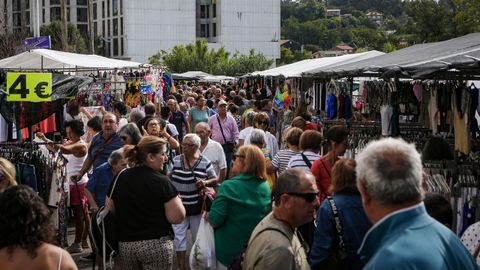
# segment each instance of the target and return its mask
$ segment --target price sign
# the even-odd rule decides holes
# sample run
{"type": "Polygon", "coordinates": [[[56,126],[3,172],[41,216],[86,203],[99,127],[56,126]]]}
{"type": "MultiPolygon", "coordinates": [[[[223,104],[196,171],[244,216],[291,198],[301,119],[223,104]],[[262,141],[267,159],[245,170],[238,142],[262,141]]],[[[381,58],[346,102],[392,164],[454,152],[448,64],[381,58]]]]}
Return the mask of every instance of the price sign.
{"type": "Polygon", "coordinates": [[[52,91],[52,73],[30,73],[8,72],[7,75],[7,101],[41,102],[47,101],[51,101],[52,91]]]}

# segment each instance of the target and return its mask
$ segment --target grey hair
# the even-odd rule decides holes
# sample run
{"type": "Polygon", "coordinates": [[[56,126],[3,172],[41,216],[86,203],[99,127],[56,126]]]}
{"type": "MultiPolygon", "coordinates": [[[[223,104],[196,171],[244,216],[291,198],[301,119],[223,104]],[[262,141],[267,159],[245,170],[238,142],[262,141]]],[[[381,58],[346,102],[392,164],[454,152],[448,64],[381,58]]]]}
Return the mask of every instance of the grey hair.
{"type": "Polygon", "coordinates": [[[133,123],[128,123],[120,128],[119,132],[118,132],[119,134],[124,132],[125,133],[129,135],[132,139],[133,145],[137,145],[139,142],[142,136],[140,131],[137,125],[133,123]]]}
{"type": "Polygon", "coordinates": [[[265,133],[263,130],[254,128],[250,133],[250,142],[251,144],[259,146],[261,144],[265,145],[265,133]]]}
{"type": "Polygon", "coordinates": [[[211,131],[210,127],[207,123],[203,122],[199,122],[195,127],[195,131],[196,131],[198,127],[204,127],[207,131],[211,131]]]}
{"type": "Polygon", "coordinates": [[[420,155],[413,144],[409,144],[401,139],[386,138],[381,140],[370,142],[367,146],[356,158],[357,165],[356,170],[357,178],[363,185],[370,196],[375,200],[384,204],[400,204],[410,202],[414,200],[423,199],[424,193],[422,186],[422,164],[420,155]]]}
{"type": "Polygon", "coordinates": [[[197,134],[193,133],[189,133],[184,136],[183,141],[187,140],[185,139],[189,139],[191,140],[193,144],[195,144],[197,148],[200,148],[201,144],[201,140],[199,136],[197,134]]]}
{"type": "Polygon", "coordinates": [[[120,160],[124,159],[124,152],[123,147],[112,152],[108,158],[108,164],[111,166],[116,165],[120,160]]]}
{"type": "Polygon", "coordinates": [[[291,168],[286,170],[279,175],[276,182],[276,186],[274,192],[274,196],[275,206],[280,206],[280,198],[282,194],[290,192],[299,192],[301,185],[300,180],[304,174],[310,175],[312,179],[315,179],[311,172],[306,170],[300,169],[291,168]]]}
{"type": "Polygon", "coordinates": [[[253,123],[254,117],[255,117],[257,113],[253,111],[249,112],[246,116],[246,121],[249,126],[253,126],[254,125],[253,123]]]}
{"type": "Polygon", "coordinates": [[[139,121],[141,119],[145,117],[145,116],[144,112],[143,112],[137,108],[133,108],[135,109],[132,109],[129,115],[129,122],[135,123],[139,121]]]}
{"type": "Polygon", "coordinates": [[[246,91],[243,89],[239,90],[239,93],[238,94],[243,97],[247,96],[246,95],[246,91]]]}

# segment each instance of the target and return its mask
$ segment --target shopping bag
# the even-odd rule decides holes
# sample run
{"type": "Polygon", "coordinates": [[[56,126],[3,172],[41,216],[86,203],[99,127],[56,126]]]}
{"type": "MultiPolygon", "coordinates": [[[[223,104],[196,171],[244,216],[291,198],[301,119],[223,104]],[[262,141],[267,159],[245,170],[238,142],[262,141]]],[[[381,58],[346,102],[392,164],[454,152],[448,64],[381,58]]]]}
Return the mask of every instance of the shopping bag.
{"type": "Polygon", "coordinates": [[[216,269],[216,260],[215,249],[214,232],[212,226],[202,217],[198,230],[196,239],[192,247],[190,254],[189,260],[190,268],[193,270],[212,270],[216,269]]]}

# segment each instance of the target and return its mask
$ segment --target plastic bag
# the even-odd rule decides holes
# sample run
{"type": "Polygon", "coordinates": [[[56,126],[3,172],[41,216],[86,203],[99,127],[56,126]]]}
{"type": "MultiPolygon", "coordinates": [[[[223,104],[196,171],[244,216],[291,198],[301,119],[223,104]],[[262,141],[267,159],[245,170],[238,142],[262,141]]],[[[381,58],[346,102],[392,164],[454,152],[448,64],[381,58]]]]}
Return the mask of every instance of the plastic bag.
{"type": "Polygon", "coordinates": [[[214,232],[212,226],[202,217],[198,230],[196,239],[192,247],[190,254],[189,260],[190,268],[193,270],[197,270],[216,269],[216,260],[215,249],[214,232]]]}

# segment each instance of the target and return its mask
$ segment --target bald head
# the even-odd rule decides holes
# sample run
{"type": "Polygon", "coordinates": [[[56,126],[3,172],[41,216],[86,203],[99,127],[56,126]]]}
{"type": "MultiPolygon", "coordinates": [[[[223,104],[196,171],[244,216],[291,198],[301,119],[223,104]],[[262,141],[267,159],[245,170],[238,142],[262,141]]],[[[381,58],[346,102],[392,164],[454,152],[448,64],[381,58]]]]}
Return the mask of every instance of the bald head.
{"type": "Polygon", "coordinates": [[[208,124],[203,122],[199,122],[195,127],[195,133],[200,137],[202,145],[204,145],[208,143],[209,137],[211,133],[211,132],[210,128],[208,124]]]}

